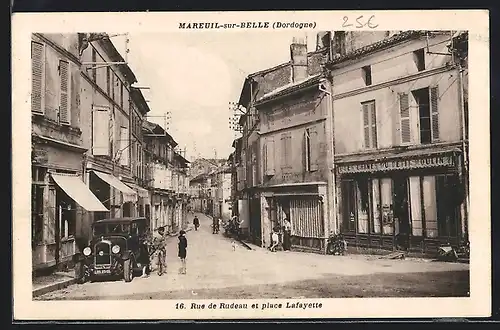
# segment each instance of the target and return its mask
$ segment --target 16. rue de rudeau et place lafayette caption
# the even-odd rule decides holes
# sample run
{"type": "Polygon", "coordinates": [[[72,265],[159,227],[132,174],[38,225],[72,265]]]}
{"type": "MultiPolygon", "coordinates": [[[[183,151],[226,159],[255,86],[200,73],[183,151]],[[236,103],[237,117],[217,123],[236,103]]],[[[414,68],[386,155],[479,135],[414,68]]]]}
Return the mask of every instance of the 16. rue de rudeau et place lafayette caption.
{"type": "Polygon", "coordinates": [[[258,309],[262,310],[277,309],[319,309],[323,307],[322,302],[310,302],[306,303],[297,301],[291,302],[288,301],[284,303],[279,302],[253,303],[236,303],[234,302],[230,303],[220,302],[216,303],[214,302],[206,304],[207,303],[197,303],[193,302],[189,304],[180,303],[176,303],[175,306],[176,309],[186,309],[186,304],[189,309],[194,310],[219,309],[229,310],[258,309]]]}

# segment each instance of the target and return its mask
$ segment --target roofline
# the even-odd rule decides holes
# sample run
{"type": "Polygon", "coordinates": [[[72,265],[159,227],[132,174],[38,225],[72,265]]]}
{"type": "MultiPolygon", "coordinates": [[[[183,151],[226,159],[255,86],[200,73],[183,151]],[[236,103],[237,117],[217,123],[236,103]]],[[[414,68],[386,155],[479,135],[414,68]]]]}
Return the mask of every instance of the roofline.
{"type": "Polygon", "coordinates": [[[325,64],[325,68],[332,69],[338,64],[346,62],[350,60],[354,60],[360,56],[364,56],[385,50],[386,49],[407,42],[411,40],[420,38],[428,32],[426,31],[406,31],[396,34],[389,38],[378,41],[355,50],[348,53],[336,59],[330,60],[325,64]]]}
{"type": "MultiPolygon", "coordinates": [[[[177,146],[178,144],[169,133],[158,124],[151,122],[147,120],[145,120],[143,121],[149,124],[155,125],[155,129],[158,128],[160,128],[165,135],[165,137],[167,137],[171,143],[173,147],[177,146]]],[[[145,130],[147,129],[143,126],[142,129],[145,130]]],[[[148,136],[148,134],[145,134],[145,136],[148,136]]]]}
{"type": "Polygon", "coordinates": [[[305,91],[313,88],[320,84],[325,78],[322,74],[318,75],[318,76],[305,81],[304,83],[293,86],[283,90],[276,94],[266,98],[260,100],[255,103],[256,108],[260,107],[265,104],[276,101],[283,98],[289,97],[299,92],[305,91]]]}
{"type": "Polygon", "coordinates": [[[130,87],[130,91],[131,97],[132,99],[137,98],[138,98],[138,100],[142,106],[141,108],[144,109],[146,109],[146,111],[141,111],[142,114],[146,114],[147,113],[151,110],[148,105],[141,90],[137,88],[133,87],[130,87]]]}
{"type": "MultiPolygon", "coordinates": [[[[102,33],[103,37],[98,39],[97,41],[104,49],[110,53],[109,55],[119,62],[125,62],[125,60],[122,56],[118,51],[110,39],[108,33],[102,33]]],[[[121,64],[117,65],[118,69],[119,69],[128,81],[130,85],[137,82],[137,78],[127,63],[125,64],[121,64]]]]}

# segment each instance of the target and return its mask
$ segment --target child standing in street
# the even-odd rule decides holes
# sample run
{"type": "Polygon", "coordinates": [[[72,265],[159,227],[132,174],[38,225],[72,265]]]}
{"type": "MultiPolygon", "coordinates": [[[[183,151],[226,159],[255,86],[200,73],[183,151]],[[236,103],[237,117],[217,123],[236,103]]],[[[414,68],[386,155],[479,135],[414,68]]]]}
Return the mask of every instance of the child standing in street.
{"type": "Polygon", "coordinates": [[[181,262],[181,268],[179,269],[179,273],[182,274],[186,274],[186,266],[187,246],[187,240],[185,236],[185,231],[181,230],[178,237],[179,240],[178,245],[178,257],[180,258],[181,262]]]}

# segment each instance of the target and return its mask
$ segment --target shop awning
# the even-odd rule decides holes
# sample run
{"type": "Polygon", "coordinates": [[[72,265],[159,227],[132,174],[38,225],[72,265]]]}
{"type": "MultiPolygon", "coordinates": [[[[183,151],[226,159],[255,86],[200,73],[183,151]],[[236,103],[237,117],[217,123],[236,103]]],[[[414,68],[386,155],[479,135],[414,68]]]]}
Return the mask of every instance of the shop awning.
{"type": "Polygon", "coordinates": [[[96,171],[93,171],[94,175],[95,174],[101,179],[107,183],[111,186],[120,191],[123,193],[123,201],[126,202],[133,202],[137,200],[137,193],[114,176],[112,175],[96,171]]]}
{"type": "Polygon", "coordinates": [[[90,190],[85,184],[79,177],[75,175],[63,174],[51,174],[52,178],[61,189],[71,198],[78,204],[83,208],[88,211],[109,211],[90,190]]]}
{"type": "Polygon", "coordinates": [[[142,198],[148,198],[149,196],[149,191],[135,184],[128,184],[127,182],[127,185],[135,191],[136,191],[139,197],[142,198]]]}

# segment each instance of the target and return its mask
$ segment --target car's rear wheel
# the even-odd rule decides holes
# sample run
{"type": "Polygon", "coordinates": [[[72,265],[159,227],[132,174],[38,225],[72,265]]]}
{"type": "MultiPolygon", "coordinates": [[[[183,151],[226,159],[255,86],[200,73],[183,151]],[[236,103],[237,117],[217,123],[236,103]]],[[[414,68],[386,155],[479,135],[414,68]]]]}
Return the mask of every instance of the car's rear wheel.
{"type": "Polygon", "coordinates": [[[132,258],[130,258],[124,261],[124,278],[125,282],[131,282],[133,278],[133,262],[132,258]]]}

